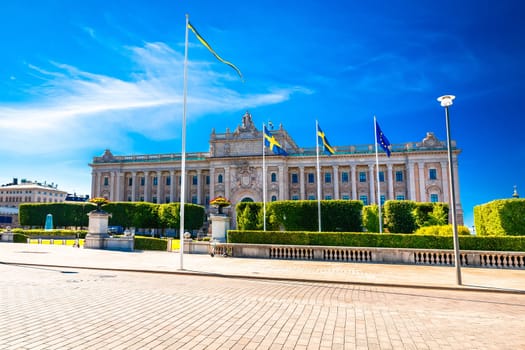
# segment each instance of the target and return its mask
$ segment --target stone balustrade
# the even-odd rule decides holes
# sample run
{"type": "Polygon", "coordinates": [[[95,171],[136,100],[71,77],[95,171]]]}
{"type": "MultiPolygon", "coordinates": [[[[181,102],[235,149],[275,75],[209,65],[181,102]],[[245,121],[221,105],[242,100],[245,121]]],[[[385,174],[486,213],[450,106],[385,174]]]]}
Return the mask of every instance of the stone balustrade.
{"type": "MultiPolygon", "coordinates": [[[[454,266],[454,250],[390,248],[346,247],[318,246],[275,245],[255,244],[236,244],[215,242],[215,250],[218,256],[223,252],[230,256],[237,257],[294,260],[306,260],[348,262],[410,264],[454,266]]],[[[464,250],[460,252],[462,266],[468,267],[525,269],[525,252],[470,251],[464,250]]],[[[198,251],[191,248],[192,242],[188,242],[187,252],[198,251]]],[[[205,252],[201,248],[198,252],[205,252]]]]}

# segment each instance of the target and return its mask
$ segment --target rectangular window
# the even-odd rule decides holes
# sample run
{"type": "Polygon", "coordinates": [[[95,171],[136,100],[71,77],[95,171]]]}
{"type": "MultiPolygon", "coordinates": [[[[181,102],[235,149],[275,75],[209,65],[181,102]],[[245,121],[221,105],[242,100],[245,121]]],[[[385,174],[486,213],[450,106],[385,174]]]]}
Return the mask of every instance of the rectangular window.
{"type": "Polygon", "coordinates": [[[430,197],[430,201],[433,203],[437,203],[439,198],[438,199],[438,194],[431,194],[430,197]]]}
{"type": "Polygon", "coordinates": [[[157,198],[155,195],[152,199],[153,204],[154,203],[157,203],[157,198]]]}
{"type": "Polygon", "coordinates": [[[298,183],[298,174],[296,173],[292,173],[291,175],[292,179],[292,183],[294,184],[298,183]]]}
{"type": "Polygon", "coordinates": [[[158,185],[158,179],[155,175],[155,177],[153,177],[153,185],[156,186],[158,185]]]}
{"type": "Polygon", "coordinates": [[[170,203],[170,198],[171,197],[167,196],[165,198],[165,203],[168,203],[166,204],[170,203]]]}
{"type": "Polygon", "coordinates": [[[308,200],[315,200],[315,198],[316,200],[315,195],[309,195],[308,198],[308,200]]]}
{"type": "Polygon", "coordinates": [[[209,206],[210,200],[210,199],[209,195],[206,195],[205,198],[205,205],[208,206],[209,206]]]}
{"type": "Polygon", "coordinates": [[[297,195],[292,195],[292,200],[299,200],[299,196],[297,195]]]}
{"type": "Polygon", "coordinates": [[[314,173],[308,173],[308,183],[315,183],[315,177],[314,173]]]}
{"type": "Polygon", "coordinates": [[[342,198],[344,200],[349,200],[350,198],[350,196],[348,195],[343,195],[342,198]]]}
{"type": "Polygon", "coordinates": [[[380,198],[380,204],[383,205],[384,205],[386,199],[385,195],[381,195],[380,198]]]}
{"type": "Polygon", "coordinates": [[[384,173],[385,172],[381,171],[379,173],[379,181],[381,182],[385,182],[385,178],[384,173]]]}
{"type": "Polygon", "coordinates": [[[134,179],[130,178],[128,180],[128,186],[132,186],[133,184],[133,180],[134,179]]]}
{"type": "Polygon", "coordinates": [[[358,198],[360,198],[360,201],[362,201],[364,205],[368,205],[368,197],[366,195],[362,195],[358,198]]]}
{"type": "Polygon", "coordinates": [[[143,177],[141,177],[140,182],[140,186],[144,186],[145,184],[145,178],[143,177]]]}
{"type": "Polygon", "coordinates": [[[206,175],[205,182],[206,185],[209,185],[210,183],[210,176],[208,175],[206,175]]]}
{"type": "MultiPolygon", "coordinates": [[[[104,181],[103,184],[104,186],[108,186],[109,185],[109,181],[108,177],[104,177],[104,181]]],[[[45,191],[44,194],[46,194],[45,191]]]]}
{"type": "Polygon", "coordinates": [[[396,200],[405,200],[405,196],[403,195],[397,195],[396,198],[396,200]]]}
{"type": "Polygon", "coordinates": [[[359,172],[359,182],[365,182],[367,181],[366,172],[359,172]]]}
{"type": "Polygon", "coordinates": [[[329,172],[325,173],[325,183],[331,183],[331,173],[327,173],[329,172]]]}
{"type": "Polygon", "coordinates": [[[169,186],[171,185],[171,176],[167,176],[166,179],[166,185],[169,186]]]}
{"type": "Polygon", "coordinates": [[[193,185],[197,185],[198,183],[198,177],[199,176],[196,175],[192,176],[192,183],[193,185]]]}
{"type": "Polygon", "coordinates": [[[197,204],[197,196],[192,196],[191,201],[192,204],[197,204]]]}
{"type": "Polygon", "coordinates": [[[429,169],[429,179],[432,180],[436,180],[437,178],[437,170],[435,169],[429,169]]]}
{"type": "Polygon", "coordinates": [[[403,172],[401,171],[396,171],[395,175],[396,179],[396,182],[403,182],[403,172]]]}
{"type": "Polygon", "coordinates": [[[348,183],[349,181],[349,176],[348,172],[342,172],[341,175],[341,181],[344,183],[348,183]]]}
{"type": "Polygon", "coordinates": [[[128,202],[129,202],[133,201],[132,200],[131,196],[128,196],[128,200],[127,198],[128,202]]]}
{"type": "Polygon", "coordinates": [[[332,200],[332,196],[330,195],[326,195],[325,198],[325,200],[332,200]]]}

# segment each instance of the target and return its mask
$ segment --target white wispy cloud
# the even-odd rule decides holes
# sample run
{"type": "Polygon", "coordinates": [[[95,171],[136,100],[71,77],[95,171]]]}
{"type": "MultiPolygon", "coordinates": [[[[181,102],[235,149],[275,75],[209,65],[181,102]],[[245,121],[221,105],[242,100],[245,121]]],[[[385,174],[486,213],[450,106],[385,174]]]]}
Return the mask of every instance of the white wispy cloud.
{"type": "MultiPolygon", "coordinates": [[[[130,61],[134,67],[126,79],[84,71],[70,64],[51,62],[45,68],[34,65],[27,66],[32,75],[42,83],[30,89],[30,102],[0,103],[0,129],[9,130],[0,146],[0,151],[22,154],[48,153],[66,149],[70,152],[81,149],[126,142],[126,135],[131,131],[153,139],[165,139],[177,134],[177,130],[167,131],[167,126],[177,127],[181,115],[183,86],[183,55],[163,43],[146,43],[140,47],[126,47],[130,61]],[[112,139],[108,140],[108,130],[111,130],[112,139]]],[[[295,93],[312,93],[307,89],[299,87],[275,88],[269,91],[241,93],[226,86],[233,75],[228,73],[217,73],[209,62],[194,61],[189,64],[188,105],[195,119],[210,113],[217,113],[284,102],[295,93]]]]}

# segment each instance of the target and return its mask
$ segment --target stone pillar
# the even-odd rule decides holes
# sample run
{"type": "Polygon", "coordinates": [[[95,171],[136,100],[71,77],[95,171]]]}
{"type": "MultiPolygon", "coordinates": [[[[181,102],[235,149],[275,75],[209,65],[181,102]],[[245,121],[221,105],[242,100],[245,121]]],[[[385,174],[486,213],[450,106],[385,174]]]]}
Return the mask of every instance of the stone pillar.
{"type": "Polygon", "coordinates": [[[150,178],[149,173],[148,171],[144,171],[144,200],[145,202],[149,202],[150,200],[150,178]]]}
{"type": "Polygon", "coordinates": [[[131,201],[134,202],[136,201],[136,193],[137,179],[136,175],[137,175],[135,171],[133,171],[131,175],[131,184],[132,186],[131,201]]]}
{"type": "Polygon", "coordinates": [[[157,186],[156,190],[157,202],[158,204],[163,203],[162,198],[162,173],[161,171],[157,171],[156,173],[157,181],[157,186]]]}
{"type": "Polygon", "coordinates": [[[217,215],[211,214],[210,216],[212,223],[212,240],[223,242],[227,241],[226,240],[226,233],[230,228],[230,218],[225,215],[217,215]]]}
{"type": "Polygon", "coordinates": [[[388,195],[387,199],[393,200],[396,198],[394,198],[393,179],[393,165],[391,164],[387,164],[388,183],[388,195]]]}
{"type": "Polygon", "coordinates": [[[209,197],[211,201],[215,197],[214,193],[215,189],[215,169],[212,167],[210,167],[209,172],[210,179],[209,190],[209,197]]]}
{"type": "Polygon", "coordinates": [[[355,164],[351,164],[351,171],[352,191],[352,195],[351,199],[356,200],[357,198],[357,168],[355,164]]]}
{"type": "Polygon", "coordinates": [[[111,171],[110,174],[109,187],[110,191],[109,198],[110,201],[116,201],[115,196],[116,191],[115,187],[116,187],[115,175],[115,171],[111,171]]]}
{"type": "Polygon", "coordinates": [[[231,182],[230,175],[230,170],[229,166],[226,166],[225,169],[224,184],[225,192],[224,196],[227,198],[231,198],[230,187],[230,180],[231,182]]]}
{"type": "Polygon", "coordinates": [[[450,203],[449,195],[450,193],[449,183],[448,166],[447,168],[448,163],[446,162],[440,162],[441,168],[442,188],[443,197],[441,201],[446,203],[450,203]]]}
{"type": "Polygon", "coordinates": [[[337,164],[332,166],[333,170],[333,175],[334,193],[334,198],[335,200],[339,199],[339,175],[338,168],[337,164]]]}
{"type": "Polygon", "coordinates": [[[304,166],[300,166],[299,169],[300,176],[299,180],[300,190],[300,198],[301,200],[305,200],[305,183],[304,166]]]}
{"type": "Polygon", "coordinates": [[[425,183],[425,179],[424,164],[422,161],[418,162],[418,168],[419,186],[419,190],[420,194],[419,201],[421,202],[425,202],[427,201],[426,196],[425,183]]]}
{"type": "Polygon", "coordinates": [[[201,204],[203,203],[202,198],[202,171],[201,169],[197,169],[197,203],[195,204],[201,204]]]}
{"type": "Polygon", "coordinates": [[[176,201],[175,198],[175,187],[176,181],[175,170],[171,170],[170,173],[170,202],[172,203],[176,201]]]}
{"type": "Polygon", "coordinates": [[[279,200],[285,200],[285,185],[286,183],[284,173],[284,166],[280,165],[278,168],[279,172],[279,200]]]}
{"type": "Polygon", "coordinates": [[[408,162],[407,167],[408,178],[408,182],[407,184],[408,188],[409,200],[416,200],[415,187],[415,180],[414,167],[414,163],[410,162],[408,162]]]}
{"type": "Polygon", "coordinates": [[[105,249],[105,239],[109,238],[108,229],[108,221],[110,214],[104,211],[100,210],[94,210],[87,214],[89,218],[88,232],[85,238],[84,248],[93,249],[105,249]]]}
{"type": "MultiPolygon", "coordinates": [[[[375,197],[375,189],[374,182],[375,184],[374,171],[374,164],[369,164],[368,166],[369,170],[368,181],[369,181],[369,185],[370,199],[369,204],[377,203],[376,202],[375,197]]],[[[378,202],[379,204],[379,199],[378,202]]]]}

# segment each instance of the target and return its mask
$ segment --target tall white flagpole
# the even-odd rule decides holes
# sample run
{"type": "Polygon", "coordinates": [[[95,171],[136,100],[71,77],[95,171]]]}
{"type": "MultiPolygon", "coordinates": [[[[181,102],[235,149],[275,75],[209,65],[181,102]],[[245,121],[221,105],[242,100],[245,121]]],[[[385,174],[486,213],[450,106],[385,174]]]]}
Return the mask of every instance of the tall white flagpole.
{"type": "Polygon", "coordinates": [[[381,201],[380,192],[380,184],[379,171],[378,150],[377,129],[377,124],[376,117],[374,114],[374,132],[375,146],[376,168],[377,191],[378,216],[379,224],[379,232],[383,234],[382,221],[381,201]]]}
{"type": "Polygon", "coordinates": [[[319,160],[319,141],[318,132],[319,128],[318,126],[318,122],[316,119],[316,128],[315,132],[316,138],[316,155],[317,177],[317,188],[318,210],[318,231],[321,232],[321,180],[321,176],[319,160]]]}
{"type": "Polygon", "coordinates": [[[186,124],[187,102],[187,74],[188,52],[188,33],[189,15],[186,13],[185,45],[184,67],[183,86],[183,108],[182,131],[181,161],[181,182],[180,205],[180,228],[179,232],[180,240],[180,270],[184,269],[183,265],[184,247],[184,217],[186,175],[186,124]]]}
{"type": "Polygon", "coordinates": [[[263,159],[263,230],[266,231],[266,191],[267,193],[266,186],[266,173],[265,152],[265,124],[263,123],[262,147],[263,159]]]}

